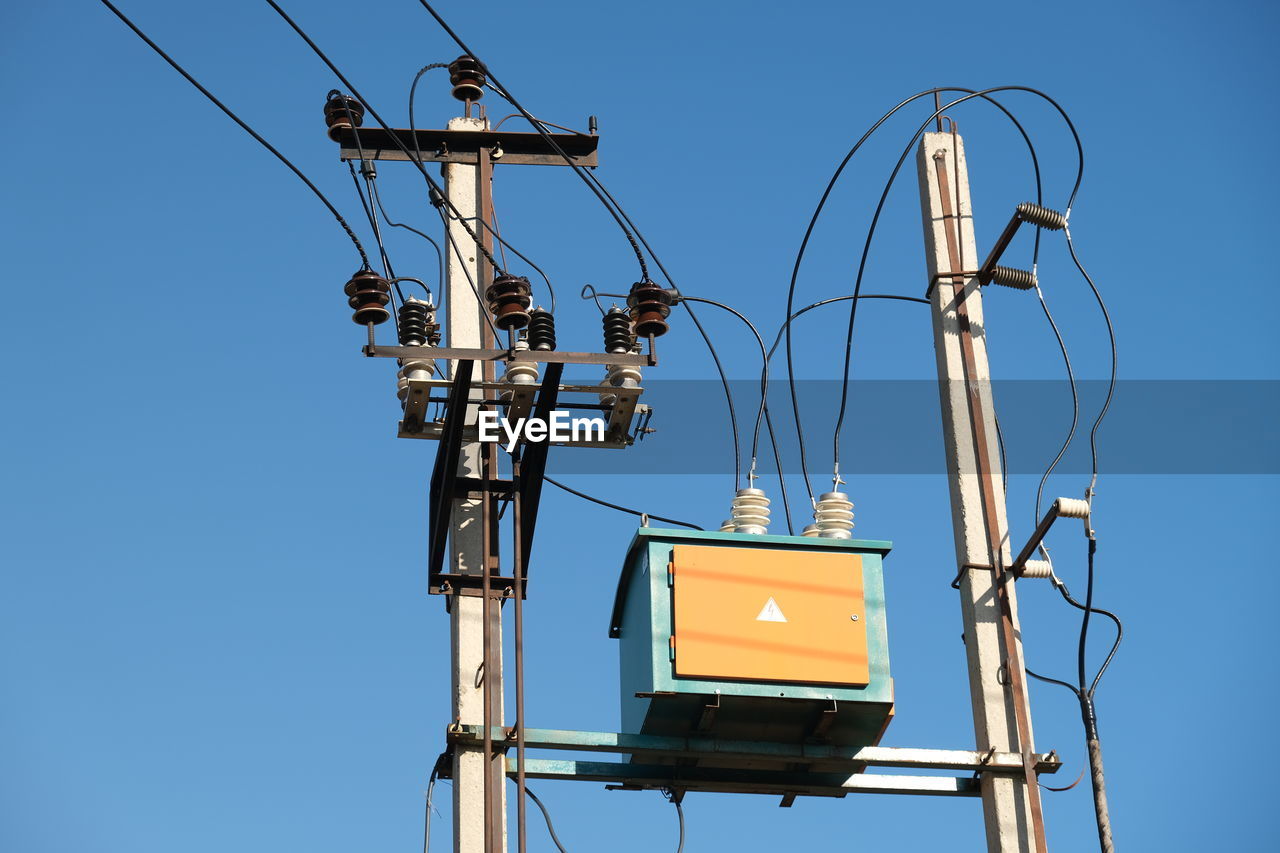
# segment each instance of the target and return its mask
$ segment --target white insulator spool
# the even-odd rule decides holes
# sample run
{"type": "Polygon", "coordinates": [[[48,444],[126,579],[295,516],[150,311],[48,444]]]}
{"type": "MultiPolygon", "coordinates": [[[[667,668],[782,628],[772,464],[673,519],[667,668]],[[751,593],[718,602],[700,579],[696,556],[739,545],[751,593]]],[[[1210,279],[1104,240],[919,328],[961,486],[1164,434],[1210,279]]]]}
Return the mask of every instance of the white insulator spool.
{"type": "Polygon", "coordinates": [[[818,531],[817,535],[823,538],[842,539],[851,539],[854,522],[853,504],[844,492],[828,492],[820,496],[815,507],[815,525],[818,531]]]}
{"type": "MultiPolygon", "coordinates": [[[[503,381],[509,384],[526,385],[533,385],[538,383],[538,363],[521,361],[508,361],[504,372],[503,381]]],[[[527,340],[517,340],[513,348],[515,351],[522,352],[530,350],[527,340]]],[[[513,395],[511,391],[501,391],[498,398],[505,401],[510,401],[513,395]]]]}
{"type": "Polygon", "coordinates": [[[1086,519],[1090,511],[1089,503],[1085,500],[1072,498],[1058,497],[1055,502],[1059,516],[1070,518],[1086,519]]]}
{"type": "Polygon", "coordinates": [[[809,524],[804,527],[801,534],[804,537],[809,537],[813,538],[819,536],[819,529],[817,524],[809,524]]]}
{"type": "Polygon", "coordinates": [[[410,379],[418,379],[425,380],[433,377],[436,369],[433,361],[418,359],[400,360],[401,367],[397,374],[397,396],[402,402],[407,398],[410,379]]]}
{"type": "Polygon", "coordinates": [[[733,519],[726,519],[720,524],[719,532],[735,532],[735,525],[733,519]]]}
{"type": "Polygon", "coordinates": [[[1052,564],[1046,560],[1027,560],[1024,564],[1021,577],[1032,578],[1040,578],[1047,579],[1053,576],[1052,564]]]}
{"type": "Polygon", "coordinates": [[[746,488],[737,491],[731,507],[731,517],[734,524],[734,529],[736,533],[761,535],[766,533],[770,515],[769,500],[762,489],[746,488]]]}
{"type": "MultiPolygon", "coordinates": [[[[626,365],[607,365],[605,378],[601,385],[608,387],[617,388],[638,388],[643,375],[638,367],[626,365]]],[[[608,392],[598,395],[602,404],[611,406],[617,401],[617,395],[608,392]]]]}

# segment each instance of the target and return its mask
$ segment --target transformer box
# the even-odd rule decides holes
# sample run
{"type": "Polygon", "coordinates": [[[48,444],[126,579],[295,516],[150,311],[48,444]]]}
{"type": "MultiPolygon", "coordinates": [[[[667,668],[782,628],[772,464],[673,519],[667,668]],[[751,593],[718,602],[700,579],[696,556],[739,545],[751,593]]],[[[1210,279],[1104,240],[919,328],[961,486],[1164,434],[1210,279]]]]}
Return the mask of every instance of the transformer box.
{"type": "Polygon", "coordinates": [[[893,687],[890,672],[881,562],[892,546],[889,542],[641,528],[629,547],[615,598],[609,635],[620,640],[622,732],[776,743],[822,742],[854,747],[877,744],[893,714],[893,687]]]}

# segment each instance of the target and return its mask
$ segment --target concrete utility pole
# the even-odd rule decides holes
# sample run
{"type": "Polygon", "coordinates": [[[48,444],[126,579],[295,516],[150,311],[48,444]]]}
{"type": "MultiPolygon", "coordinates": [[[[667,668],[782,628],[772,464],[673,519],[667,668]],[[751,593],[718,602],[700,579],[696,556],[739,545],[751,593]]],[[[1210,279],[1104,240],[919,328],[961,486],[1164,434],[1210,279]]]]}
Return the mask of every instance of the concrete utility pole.
{"type": "MultiPolygon", "coordinates": [[[[459,721],[483,720],[486,727],[503,725],[502,615],[500,601],[487,604],[484,596],[452,595],[451,600],[452,720],[459,721]],[[484,615],[489,614],[487,630],[484,615]]],[[[504,762],[499,758],[486,769],[482,745],[455,747],[452,767],[454,844],[455,853],[492,853],[506,849],[506,804],[504,762]],[[485,822],[486,811],[491,816],[488,828],[485,822]]],[[[491,343],[486,308],[478,296],[494,276],[471,235],[446,207],[450,240],[446,240],[447,276],[447,346],[481,348],[491,343]]],[[[497,573],[497,541],[490,524],[487,501],[472,498],[456,501],[450,529],[453,572],[482,575],[484,561],[489,559],[490,571],[497,573]]],[[[491,169],[487,152],[482,150],[476,162],[448,162],[442,165],[446,193],[460,217],[468,221],[474,234],[485,235],[476,218],[488,215],[491,169]]],[[[483,444],[472,442],[463,444],[458,475],[478,479],[486,476],[483,444]]],[[[486,118],[460,117],[449,120],[448,130],[469,131],[488,130],[486,118]]],[[[470,406],[466,423],[476,423],[478,406],[470,406]]],[[[487,364],[484,379],[492,379],[492,366],[487,364]]],[[[472,391],[473,400],[480,398],[482,392],[472,391]]]]}
{"type": "Polygon", "coordinates": [[[918,151],[918,169],[938,371],[964,630],[977,748],[1022,754],[1025,772],[1018,775],[983,774],[981,788],[989,852],[1043,853],[1047,850],[1039,790],[1032,757],[1033,741],[1013,579],[1007,572],[1011,558],[979,284],[975,272],[981,262],[976,250],[963,141],[954,131],[925,133],[918,151]]]}

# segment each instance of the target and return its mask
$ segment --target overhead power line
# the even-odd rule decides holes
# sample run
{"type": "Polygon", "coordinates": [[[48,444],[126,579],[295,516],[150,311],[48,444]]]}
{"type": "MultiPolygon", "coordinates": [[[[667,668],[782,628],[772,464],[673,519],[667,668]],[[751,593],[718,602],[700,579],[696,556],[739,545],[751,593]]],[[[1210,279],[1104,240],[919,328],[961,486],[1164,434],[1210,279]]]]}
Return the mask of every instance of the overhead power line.
{"type": "Polygon", "coordinates": [[[370,269],[369,259],[361,242],[342,215],[324,194],[300,169],[200,83],[151,39],[130,19],[108,0],[100,0],[105,6],[155,52],[225,114],[287,167],[309,188],[331,213],[353,243],[361,258],[362,269],[370,269]]]}

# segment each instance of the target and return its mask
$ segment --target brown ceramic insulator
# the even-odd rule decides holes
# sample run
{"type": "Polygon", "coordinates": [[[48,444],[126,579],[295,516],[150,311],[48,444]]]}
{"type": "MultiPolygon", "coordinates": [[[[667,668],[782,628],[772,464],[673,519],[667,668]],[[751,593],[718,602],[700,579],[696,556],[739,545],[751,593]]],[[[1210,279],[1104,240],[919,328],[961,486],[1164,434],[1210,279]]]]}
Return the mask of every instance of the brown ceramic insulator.
{"type": "Polygon", "coordinates": [[[633,284],[627,301],[635,333],[639,337],[657,337],[666,333],[669,329],[666,319],[670,313],[670,308],[673,300],[670,292],[650,281],[633,284]]]}
{"type": "Polygon", "coordinates": [[[483,95],[483,87],[486,80],[482,65],[474,57],[463,55],[448,66],[450,81],[453,86],[452,95],[460,101],[479,101],[483,95]]]}
{"type": "Polygon", "coordinates": [[[350,96],[338,94],[328,99],[325,104],[324,113],[330,139],[337,141],[339,132],[352,130],[354,121],[354,127],[362,126],[365,109],[359,101],[350,96]]]}
{"type": "Polygon", "coordinates": [[[489,310],[494,319],[494,324],[497,328],[505,330],[523,328],[528,325],[530,319],[529,308],[531,304],[530,285],[528,279],[522,276],[499,275],[486,290],[485,295],[489,310]]]}
{"type": "Polygon", "coordinates": [[[390,285],[385,279],[370,270],[359,270],[344,286],[344,291],[348,297],[348,304],[353,310],[353,321],[359,325],[380,324],[390,318],[390,312],[385,308],[390,299],[390,285]]]}

